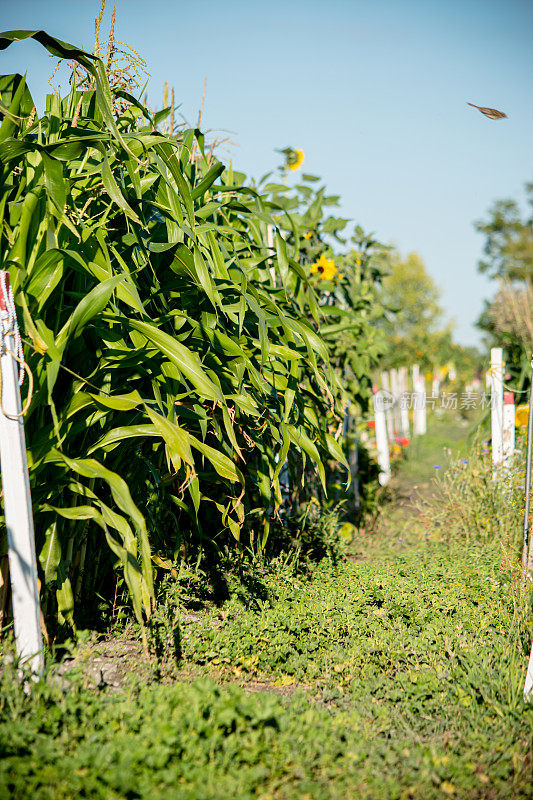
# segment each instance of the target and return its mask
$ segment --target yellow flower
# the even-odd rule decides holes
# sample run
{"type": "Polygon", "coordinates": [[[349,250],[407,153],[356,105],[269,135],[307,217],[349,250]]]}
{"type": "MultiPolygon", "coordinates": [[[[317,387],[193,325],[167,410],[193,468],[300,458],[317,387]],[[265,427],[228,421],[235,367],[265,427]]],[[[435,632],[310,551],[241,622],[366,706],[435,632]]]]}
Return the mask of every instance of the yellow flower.
{"type": "Polygon", "coordinates": [[[302,167],[305,157],[303,150],[296,148],[290,152],[287,158],[287,167],[292,171],[296,171],[302,167]]]}
{"type": "Polygon", "coordinates": [[[304,238],[308,240],[312,238],[313,233],[312,232],[308,232],[304,234],[304,238]]]}
{"type": "Polygon", "coordinates": [[[528,424],[529,405],[521,405],[516,407],[515,414],[515,427],[526,427],[528,424]]]}
{"type": "Polygon", "coordinates": [[[456,793],[456,788],[454,784],[448,781],[444,780],[441,784],[440,787],[441,791],[445,793],[446,795],[451,796],[456,793]]]}
{"type": "Polygon", "coordinates": [[[327,259],[323,253],[318,260],[312,265],[311,270],[312,273],[318,273],[321,279],[327,280],[331,280],[337,271],[335,264],[333,259],[327,259]]]}

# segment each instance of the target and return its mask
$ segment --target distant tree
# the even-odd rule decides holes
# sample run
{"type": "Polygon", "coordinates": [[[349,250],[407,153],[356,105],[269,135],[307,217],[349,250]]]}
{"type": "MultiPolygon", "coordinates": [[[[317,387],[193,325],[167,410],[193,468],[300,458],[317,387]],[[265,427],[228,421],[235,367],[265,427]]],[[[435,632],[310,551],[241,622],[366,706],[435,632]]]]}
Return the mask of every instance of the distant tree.
{"type": "Polygon", "coordinates": [[[486,303],[477,325],[486,335],[487,346],[499,346],[504,347],[508,369],[521,387],[526,382],[533,345],[533,182],[525,185],[530,211],[524,216],[517,202],[511,199],[496,201],[489,211],[488,220],[474,223],[475,229],[485,237],[483,250],[484,256],[478,263],[478,270],[497,280],[498,289],[494,298],[486,303]]]}
{"type": "Polygon", "coordinates": [[[406,338],[416,338],[420,332],[435,329],[443,314],[442,309],[439,304],[440,292],[433,279],[427,272],[421,257],[415,253],[410,253],[403,261],[397,254],[393,255],[390,266],[390,274],[383,279],[383,304],[394,312],[389,318],[388,328],[395,337],[406,338]]]}
{"type": "MultiPolygon", "coordinates": [[[[525,281],[533,277],[533,213],[524,217],[517,202],[511,199],[497,200],[489,210],[489,218],[485,221],[474,222],[475,229],[486,237],[483,250],[484,257],[478,264],[479,271],[495,278],[507,279],[511,281],[525,281]]],[[[533,183],[527,183],[525,187],[529,205],[533,211],[533,183]]]]}
{"type": "Polygon", "coordinates": [[[423,371],[433,373],[441,367],[453,363],[458,373],[469,378],[475,373],[480,357],[475,348],[465,348],[453,342],[453,324],[445,322],[443,309],[440,304],[441,292],[428,272],[421,257],[415,253],[411,253],[403,260],[397,252],[392,252],[389,263],[389,274],[383,279],[380,300],[387,311],[383,329],[390,346],[381,363],[385,369],[418,363],[423,371]]]}

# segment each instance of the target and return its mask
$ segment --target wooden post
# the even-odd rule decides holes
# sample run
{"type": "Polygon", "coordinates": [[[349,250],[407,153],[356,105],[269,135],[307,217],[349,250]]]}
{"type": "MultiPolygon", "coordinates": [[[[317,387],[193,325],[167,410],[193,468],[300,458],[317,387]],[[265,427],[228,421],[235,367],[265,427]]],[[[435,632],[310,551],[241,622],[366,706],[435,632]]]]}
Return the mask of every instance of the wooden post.
{"type": "Polygon", "coordinates": [[[377,386],[374,386],[374,412],[375,422],[376,444],[378,452],[378,463],[381,469],[379,476],[379,483],[384,486],[389,482],[391,475],[389,449],[385,416],[383,395],[377,386]]]}
{"type": "Polygon", "coordinates": [[[491,348],[491,367],[490,371],[491,377],[491,417],[492,439],[492,461],[495,476],[497,469],[501,466],[503,458],[503,353],[502,348],[491,348]]]}
{"type": "MultiPolygon", "coordinates": [[[[392,440],[393,436],[393,419],[390,404],[388,401],[385,405],[385,411],[387,431],[389,440],[392,440]]],[[[382,387],[385,394],[385,399],[391,396],[391,401],[392,401],[390,380],[388,371],[384,371],[381,376],[382,380],[382,387]]]]}
{"type": "Polygon", "coordinates": [[[35,674],[42,675],[44,666],[42,638],[40,624],[40,611],[32,511],[20,392],[19,365],[15,357],[17,350],[16,336],[18,332],[12,291],[9,285],[9,276],[7,272],[0,271],[0,314],[1,336],[0,365],[1,383],[0,424],[0,462],[5,518],[8,541],[9,568],[11,580],[14,627],[17,652],[22,665],[27,664],[35,674]]]}
{"type": "Polygon", "coordinates": [[[393,402],[392,412],[393,411],[394,434],[399,434],[401,426],[400,423],[400,403],[399,384],[398,371],[395,369],[390,369],[391,391],[393,402]]]}
{"type": "Polygon", "coordinates": [[[421,435],[425,434],[427,430],[426,413],[426,404],[425,381],[424,377],[420,373],[419,365],[414,365],[412,369],[413,371],[413,394],[414,420],[413,431],[415,435],[421,435]]]}
{"type": "Polygon", "coordinates": [[[515,411],[514,394],[511,392],[505,392],[503,396],[503,427],[502,446],[503,464],[507,471],[511,466],[513,459],[515,447],[515,411]]]}
{"type": "Polygon", "coordinates": [[[408,400],[407,396],[408,390],[408,372],[407,367],[402,367],[399,372],[400,410],[400,427],[402,436],[409,438],[410,434],[410,430],[408,410],[408,400]]]}
{"type": "Polygon", "coordinates": [[[419,387],[418,392],[421,406],[418,419],[418,433],[422,435],[427,433],[427,415],[426,392],[425,376],[421,375],[419,377],[419,387]]]}

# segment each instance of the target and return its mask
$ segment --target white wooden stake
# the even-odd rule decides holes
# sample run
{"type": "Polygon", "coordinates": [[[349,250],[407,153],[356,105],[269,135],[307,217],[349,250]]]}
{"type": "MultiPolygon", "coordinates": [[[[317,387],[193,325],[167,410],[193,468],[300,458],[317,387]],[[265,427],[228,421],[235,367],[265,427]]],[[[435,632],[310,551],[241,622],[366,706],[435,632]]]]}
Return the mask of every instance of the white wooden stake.
{"type": "Polygon", "coordinates": [[[389,482],[391,475],[388,438],[387,437],[387,431],[384,408],[384,399],[382,393],[376,385],[374,388],[374,414],[375,422],[376,444],[378,452],[378,464],[381,469],[379,476],[379,481],[381,485],[385,485],[389,482]]]}
{"type": "Polygon", "coordinates": [[[396,369],[391,369],[390,372],[391,390],[393,401],[393,412],[394,434],[399,434],[400,430],[400,401],[399,388],[398,373],[396,369]]]}
{"type": "Polygon", "coordinates": [[[492,451],[492,463],[495,470],[502,464],[503,456],[503,353],[502,348],[491,348],[491,387],[492,391],[491,402],[492,451]]]}
{"type": "Polygon", "coordinates": [[[409,438],[410,434],[410,427],[409,422],[407,394],[408,390],[408,374],[407,367],[401,367],[398,373],[399,379],[400,403],[400,427],[402,436],[409,438]]]}
{"type": "Polygon", "coordinates": [[[426,413],[426,403],[425,380],[420,373],[419,365],[414,365],[412,369],[413,373],[413,392],[414,420],[413,431],[415,435],[421,435],[425,434],[427,430],[426,413]]]}
{"type": "Polygon", "coordinates": [[[381,374],[382,381],[383,397],[383,401],[386,420],[387,432],[389,440],[392,440],[393,436],[393,428],[394,428],[392,412],[392,404],[393,400],[391,391],[390,376],[389,372],[385,371],[381,374]]]}
{"type": "Polygon", "coordinates": [[[19,381],[19,365],[13,354],[17,353],[16,335],[18,331],[12,292],[9,286],[9,273],[0,271],[0,372],[1,376],[0,431],[0,463],[5,519],[7,531],[9,564],[12,592],[12,600],[16,646],[20,662],[29,666],[34,673],[42,675],[44,666],[42,637],[40,625],[40,611],[32,510],[26,452],[19,381]]]}
{"type": "Polygon", "coordinates": [[[426,393],[426,384],[424,376],[420,374],[418,384],[419,384],[418,393],[420,400],[420,408],[418,418],[418,433],[422,435],[427,433],[427,416],[426,393]]]}
{"type": "Polygon", "coordinates": [[[503,458],[503,463],[506,470],[510,468],[513,459],[515,447],[515,413],[514,394],[511,392],[505,392],[503,396],[503,434],[502,438],[503,458]]]}
{"type": "Polygon", "coordinates": [[[393,438],[394,432],[393,407],[393,401],[394,401],[391,387],[390,372],[382,372],[382,383],[383,393],[382,397],[386,420],[388,438],[390,442],[393,438]]]}

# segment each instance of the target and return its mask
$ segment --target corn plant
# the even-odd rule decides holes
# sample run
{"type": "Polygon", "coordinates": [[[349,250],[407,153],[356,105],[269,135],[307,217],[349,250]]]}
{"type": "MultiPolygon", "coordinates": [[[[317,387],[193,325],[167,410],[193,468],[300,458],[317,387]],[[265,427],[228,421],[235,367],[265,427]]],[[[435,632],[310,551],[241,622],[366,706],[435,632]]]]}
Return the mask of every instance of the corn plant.
{"type": "Polygon", "coordinates": [[[69,95],[49,94],[45,111],[39,115],[23,76],[1,76],[0,164],[2,171],[0,230],[2,269],[8,269],[25,335],[25,355],[36,382],[25,422],[37,544],[49,613],[73,624],[75,602],[109,590],[108,552],[127,584],[138,621],[150,616],[154,601],[153,564],[167,570],[180,555],[214,553],[229,542],[261,551],[268,537],[271,517],[282,502],[278,476],[289,452],[326,487],[324,458],[347,463],[334,431],[343,414],[342,376],[332,366],[321,306],[308,265],[298,256],[303,233],[277,199],[253,187],[206,152],[199,129],[165,135],[157,128],[170,109],[154,115],[124,90],[111,92],[102,60],[39,30],[0,33],[0,50],[31,36],[52,54],[81,66],[90,79],[77,89],[75,68],[69,95]],[[269,246],[268,225],[275,226],[274,244],[269,246]]]}

